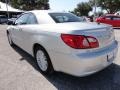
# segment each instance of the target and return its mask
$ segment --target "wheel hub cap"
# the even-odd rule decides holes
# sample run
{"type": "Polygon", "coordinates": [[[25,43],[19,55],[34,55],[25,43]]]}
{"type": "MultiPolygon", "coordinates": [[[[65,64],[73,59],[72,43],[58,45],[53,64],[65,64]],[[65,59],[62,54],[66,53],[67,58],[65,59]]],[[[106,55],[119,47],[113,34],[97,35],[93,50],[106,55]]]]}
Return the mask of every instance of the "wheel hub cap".
{"type": "Polygon", "coordinates": [[[46,71],[48,67],[48,64],[47,59],[43,51],[39,50],[38,50],[36,54],[36,57],[38,65],[42,71],[46,71]]]}

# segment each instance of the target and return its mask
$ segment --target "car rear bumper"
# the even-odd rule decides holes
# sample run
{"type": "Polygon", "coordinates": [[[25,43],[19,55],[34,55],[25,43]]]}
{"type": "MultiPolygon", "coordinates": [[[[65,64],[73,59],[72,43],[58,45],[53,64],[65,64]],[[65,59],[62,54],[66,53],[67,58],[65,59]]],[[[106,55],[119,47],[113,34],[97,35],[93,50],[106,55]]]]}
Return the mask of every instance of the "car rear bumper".
{"type": "Polygon", "coordinates": [[[94,52],[89,52],[77,54],[73,55],[75,54],[69,55],[71,54],[55,53],[53,54],[56,56],[52,56],[54,60],[53,65],[54,63],[53,67],[54,66],[56,71],[60,71],[76,76],[80,76],[80,77],[89,75],[99,71],[103,69],[112,64],[115,59],[118,49],[118,44],[116,40],[113,44],[103,49],[98,50],[94,52]]]}

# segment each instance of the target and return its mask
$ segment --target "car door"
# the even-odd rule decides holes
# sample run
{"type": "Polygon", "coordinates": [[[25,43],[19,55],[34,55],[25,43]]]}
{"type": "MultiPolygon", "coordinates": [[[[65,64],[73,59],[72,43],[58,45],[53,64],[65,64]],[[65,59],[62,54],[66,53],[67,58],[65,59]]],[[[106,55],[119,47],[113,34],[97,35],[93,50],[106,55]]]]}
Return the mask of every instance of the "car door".
{"type": "Polygon", "coordinates": [[[111,16],[105,16],[103,23],[104,23],[108,24],[113,25],[113,20],[112,22],[113,17],[111,16]]]}
{"type": "Polygon", "coordinates": [[[12,36],[14,43],[21,47],[23,47],[22,42],[23,42],[22,31],[22,27],[23,29],[26,24],[27,24],[27,20],[29,16],[29,15],[25,13],[23,14],[15,21],[15,25],[13,27],[13,31],[12,29],[13,36],[12,36]]]}
{"type": "Polygon", "coordinates": [[[32,13],[30,12],[31,13],[27,13],[28,17],[26,24],[26,26],[25,24],[22,28],[21,34],[23,41],[22,42],[22,46],[25,51],[30,52],[31,49],[30,49],[32,45],[32,34],[33,36],[32,30],[31,32],[29,26],[32,25],[38,24],[36,16],[32,13]]]}
{"type": "Polygon", "coordinates": [[[114,27],[120,27],[120,17],[118,16],[114,16],[113,19],[114,27]]]}

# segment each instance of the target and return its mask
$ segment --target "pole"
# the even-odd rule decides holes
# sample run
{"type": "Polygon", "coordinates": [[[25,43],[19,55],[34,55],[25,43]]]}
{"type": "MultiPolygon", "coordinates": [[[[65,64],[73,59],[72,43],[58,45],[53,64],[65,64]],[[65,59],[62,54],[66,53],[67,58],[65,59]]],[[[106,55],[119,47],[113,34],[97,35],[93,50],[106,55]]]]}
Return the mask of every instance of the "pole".
{"type": "Polygon", "coordinates": [[[95,10],[94,11],[94,21],[96,18],[96,13],[97,5],[96,0],[94,0],[95,5],[94,6],[95,10]]]}
{"type": "MultiPolygon", "coordinates": [[[[6,3],[7,19],[9,19],[9,12],[8,12],[8,0],[5,0],[6,3]]],[[[7,21],[9,21],[7,20],[7,21]]]]}

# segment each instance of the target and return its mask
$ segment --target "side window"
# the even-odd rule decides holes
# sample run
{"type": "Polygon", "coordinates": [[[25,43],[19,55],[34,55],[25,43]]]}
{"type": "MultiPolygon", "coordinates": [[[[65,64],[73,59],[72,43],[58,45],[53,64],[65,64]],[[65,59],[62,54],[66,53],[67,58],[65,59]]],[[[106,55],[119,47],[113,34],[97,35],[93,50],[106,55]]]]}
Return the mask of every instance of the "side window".
{"type": "Polygon", "coordinates": [[[27,20],[27,24],[37,24],[38,23],[36,18],[34,14],[30,13],[29,15],[29,19],[27,20]]]}
{"type": "Polygon", "coordinates": [[[111,20],[113,18],[110,16],[106,16],[105,19],[107,20],[111,20]]]}
{"type": "Polygon", "coordinates": [[[113,17],[113,20],[120,20],[120,17],[113,17]]]}
{"type": "Polygon", "coordinates": [[[29,14],[24,14],[20,16],[15,22],[15,24],[20,25],[22,25],[27,24],[27,20],[29,16],[29,14]]]}

